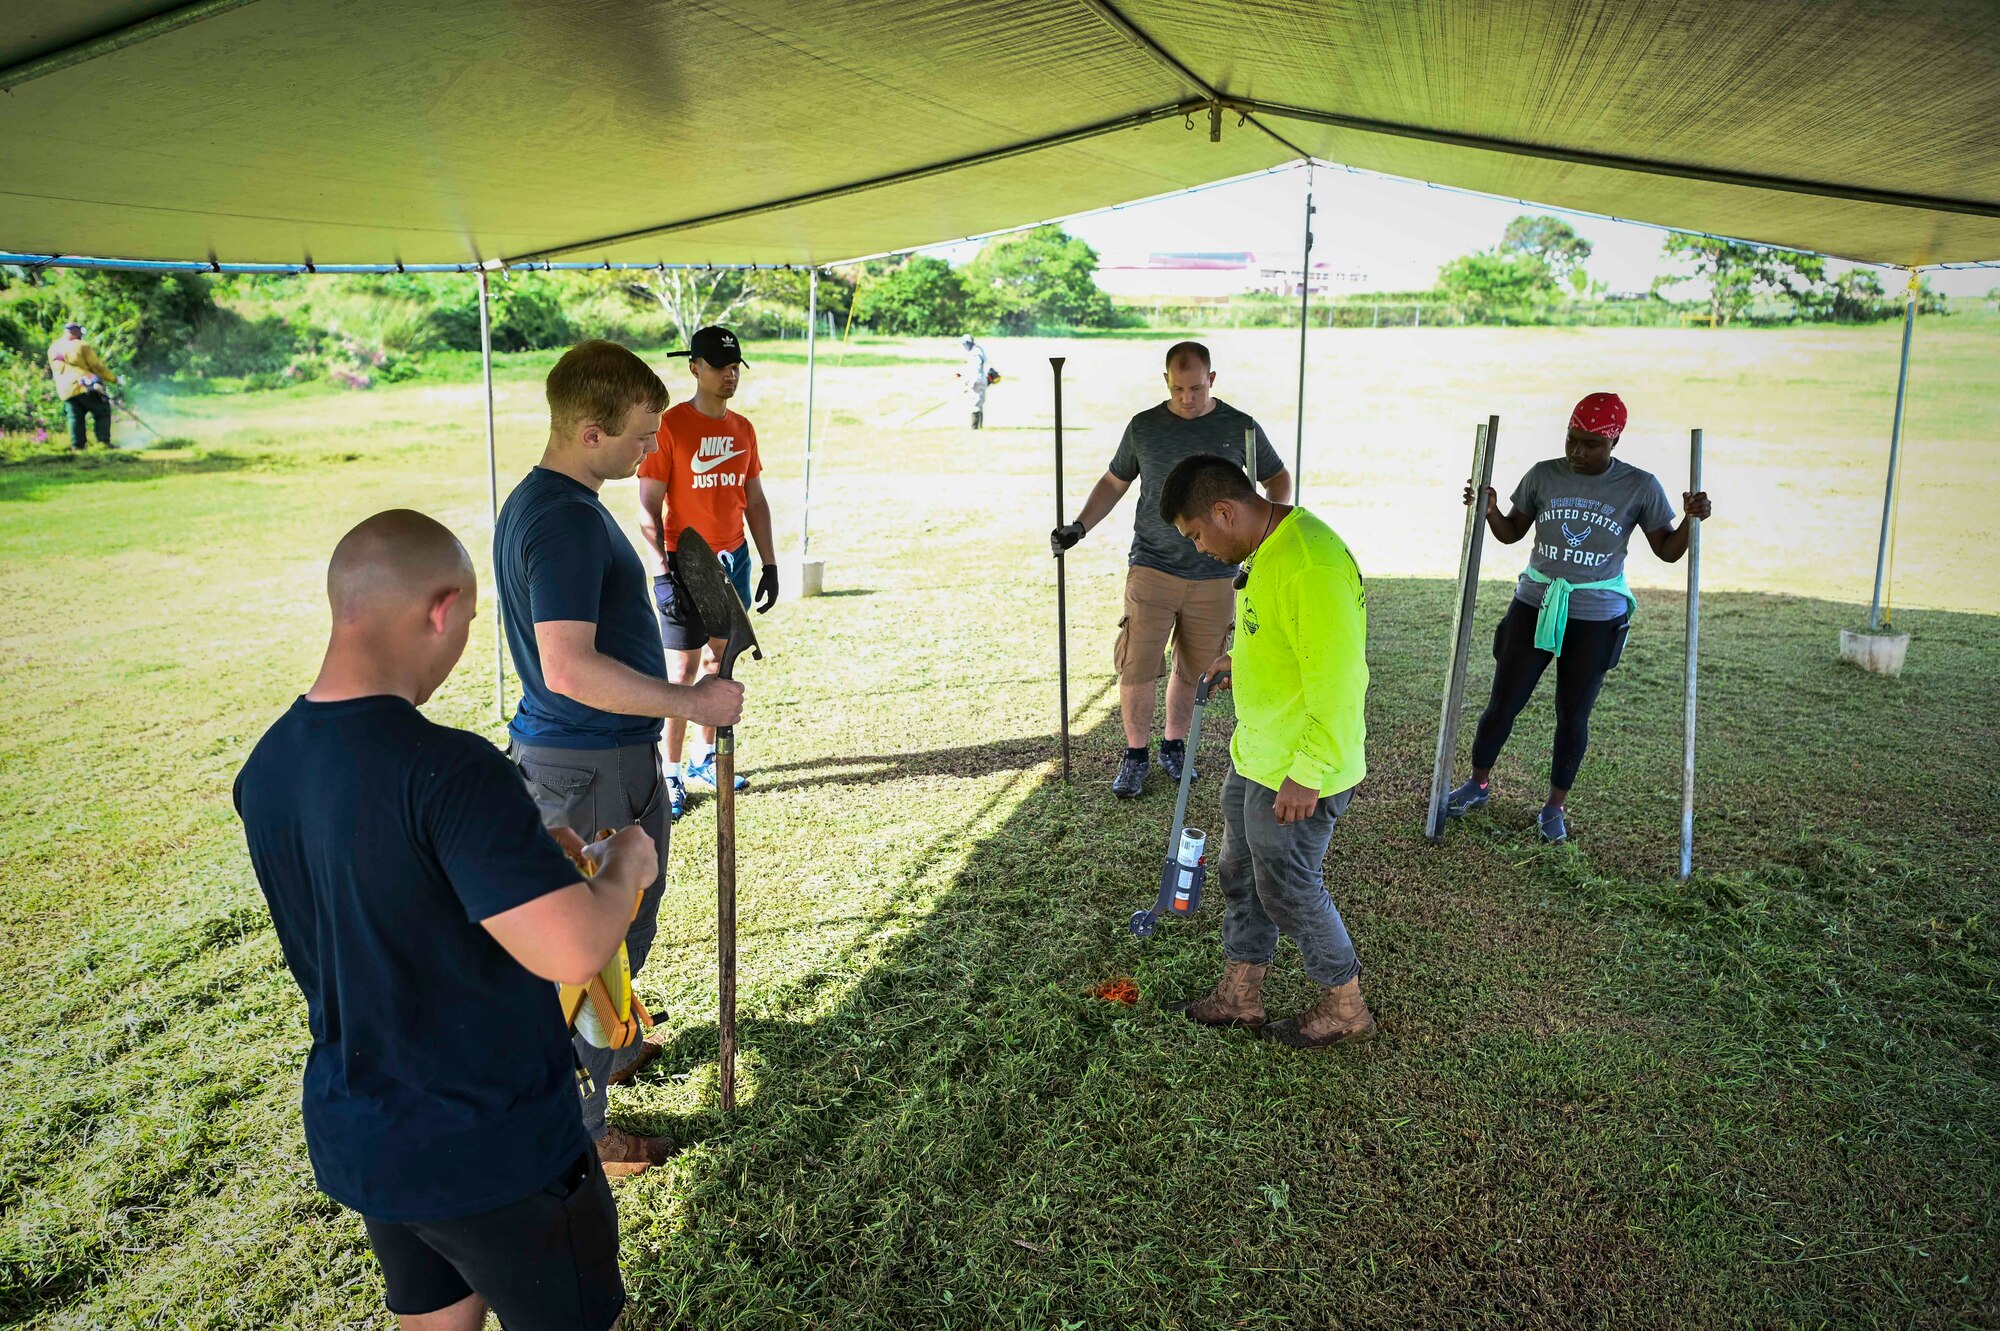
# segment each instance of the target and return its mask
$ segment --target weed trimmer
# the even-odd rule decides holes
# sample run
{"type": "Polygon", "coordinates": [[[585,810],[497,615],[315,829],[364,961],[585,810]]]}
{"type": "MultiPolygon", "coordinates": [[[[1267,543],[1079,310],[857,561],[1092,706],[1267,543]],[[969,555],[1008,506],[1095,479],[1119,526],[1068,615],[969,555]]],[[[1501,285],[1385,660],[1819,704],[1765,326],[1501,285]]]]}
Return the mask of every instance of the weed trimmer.
{"type": "Polygon", "coordinates": [[[1135,912],[1127,924],[1134,935],[1142,939],[1152,936],[1161,918],[1192,916],[1198,908],[1205,879],[1206,833],[1185,826],[1185,815],[1194,772],[1203,714],[1215,680],[1205,674],[1198,683],[1165,863],[1163,867],[1158,898],[1153,907],[1135,912]]]}
{"type": "Polygon", "coordinates": [[[106,393],[106,397],[114,407],[135,424],[145,430],[157,440],[164,438],[160,433],[141,418],[120,398],[106,393]]]}
{"type": "MultiPolygon", "coordinates": [[[[723,1111],[734,1109],[736,1038],[736,861],[734,744],[733,725],[716,728],[715,773],[717,796],[718,937],[720,1071],[719,1096],[723,1111]]],[[[726,640],[719,657],[719,676],[730,680],[736,659],[747,649],[755,660],[763,656],[743,606],[713,550],[693,527],[682,531],[676,546],[677,577],[710,636],[726,640]]]]}

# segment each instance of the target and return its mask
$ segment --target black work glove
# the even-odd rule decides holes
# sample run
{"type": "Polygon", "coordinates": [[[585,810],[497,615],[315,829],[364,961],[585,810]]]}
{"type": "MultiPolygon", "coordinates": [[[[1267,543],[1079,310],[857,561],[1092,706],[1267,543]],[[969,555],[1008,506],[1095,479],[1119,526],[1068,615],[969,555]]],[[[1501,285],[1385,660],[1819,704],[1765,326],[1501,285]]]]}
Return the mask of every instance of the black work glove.
{"type": "Polygon", "coordinates": [[[1059,556],[1065,551],[1077,544],[1086,535],[1086,529],[1079,521],[1055,527],[1051,533],[1050,542],[1052,555],[1059,556]]]}
{"type": "Polygon", "coordinates": [[[779,595],[778,571],[776,564],[763,564],[753,599],[755,608],[759,614],[768,612],[777,602],[779,595]]]}
{"type": "Polygon", "coordinates": [[[663,614],[680,594],[677,552],[667,550],[664,554],[666,574],[654,576],[653,587],[656,606],[663,614]]]}

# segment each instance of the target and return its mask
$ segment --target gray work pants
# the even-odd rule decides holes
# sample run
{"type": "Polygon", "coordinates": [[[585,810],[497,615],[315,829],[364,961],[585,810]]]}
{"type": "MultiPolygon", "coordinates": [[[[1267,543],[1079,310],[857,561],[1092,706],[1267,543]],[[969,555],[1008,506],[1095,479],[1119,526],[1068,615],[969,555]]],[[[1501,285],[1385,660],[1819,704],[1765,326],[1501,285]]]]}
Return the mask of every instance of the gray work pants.
{"type": "Polygon", "coordinates": [[[1224,837],[1215,872],[1226,901],[1222,929],[1226,959],[1262,965],[1272,961],[1280,934],[1291,938],[1302,954],[1306,975],[1322,986],[1338,986],[1360,974],[1360,964],[1346,927],[1325,886],[1322,867],[1334,827],[1351,800],[1352,789],[1320,799],[1310,818],[1280,826],[1274,812],[1275,791],[1242,777],[1231,765],[1222,790],[1224,837]]]}
{"type": "MultiPolygon", "coordinates": [[[[546,747],[515,742],[509,751],[548,827],[567,826],[589,843],[599,831],[615,831],[635,823],[643,825],[659,849],[659,873],[648,887],[626,938],[631,973],[636,979],[654,941],[668,858],[671,823],[657,745],[650,743],[613,749],[578,750],[546,747]]],[[[575,1035],[573,1043],[579,1062],[591,1081],[583,1101],[584,1126],[594,1141],[606,1135],[607,1080],[619,1065],[636,1055],[636,1044],[623,1050],[600,1049],[575,1035]]]]}

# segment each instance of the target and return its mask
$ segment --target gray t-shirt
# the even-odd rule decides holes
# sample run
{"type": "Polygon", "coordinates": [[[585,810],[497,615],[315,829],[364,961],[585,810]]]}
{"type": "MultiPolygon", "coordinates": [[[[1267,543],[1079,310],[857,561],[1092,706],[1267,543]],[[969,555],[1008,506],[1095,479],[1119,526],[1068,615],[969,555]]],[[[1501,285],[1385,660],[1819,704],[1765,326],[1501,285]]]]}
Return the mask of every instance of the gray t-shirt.
{"type": "Polygon", "coordinates": [[[1206,556],[1159,515],[1160,494],[1173,467],[1188,457],[1204,454],[1220,455],[1242,466],[1246,458],[1245,430],[1255,430],[1256,481],[1268,482],[1285,466],[1264,431],[1249,415],[1216,398],[1211,411],[1190,421],[1176,416],[1165,402],[1132,417],[1108,470],[1123,481],[1141,480],[1129,562],[1180,577],[1199,580],[1233,577],[1237,569],[1206,556]]]}
{"type": "MultiPolygon", "coordinates": [[[[1579,583],[1608,580],[1622,573],[1632,534],[1672,525],[1675,513],[1657,477],[1614,458],[1606,472],[1593,477],[1576,473],[1564,457],[1538,462],[1526,473],[1511,496],[1512,507],[1535,516],[1534,543],[1528,566],[1548,576],[1579,583]]],[[[1621,618],[1629,608],[1624,597],[1608,589],[1573,592],[1569,616],[1580,620],[1601,621],[1621,618]]],[[[1539,608],[1547,588],[1523,574],[1517,584],[1516,598],[1539,608]]]]}

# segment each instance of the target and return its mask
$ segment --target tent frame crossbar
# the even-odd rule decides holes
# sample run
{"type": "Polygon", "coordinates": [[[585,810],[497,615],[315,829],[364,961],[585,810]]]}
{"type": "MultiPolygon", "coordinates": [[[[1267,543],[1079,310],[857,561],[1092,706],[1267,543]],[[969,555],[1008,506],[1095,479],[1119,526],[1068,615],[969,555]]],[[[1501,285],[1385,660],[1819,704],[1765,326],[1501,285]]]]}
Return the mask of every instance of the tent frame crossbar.
{"type": "Polygon", "coordinates": [[[1584,166],[1904,208],[1947,212],[2000,219],[2000,203],[1875,189],[1832,182],[1810,181],[1691,164],[1659,161],[1442,130],[1394,122],[1380,121],[1250,99],[1224,98],[1221,105],[1240,114],[1293,119],[1361,133],[1416,139],[1451,146],[1543,159],[1584,166]]]}
{"type": "Polygon", "coordinates": [[[307,260],[295,263],[237,263],[212,260],[150,260],[103,258],[77,255],[0,252],[0,264],[39,269],[48,268],[153,272],[187,272],[223,275],[263,275],[286,276],[333,275],[443,274],[585,271],[750,271],[797,272],[817,267],[809,264],[701,263],[637,263],[528,261],[446,264],[317,264],[307,260]]]}

